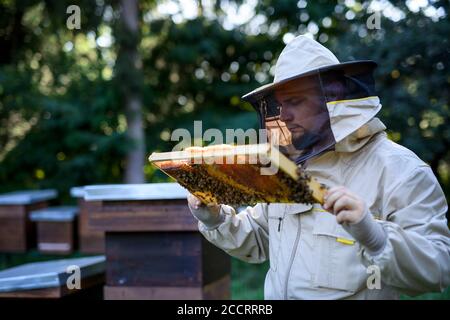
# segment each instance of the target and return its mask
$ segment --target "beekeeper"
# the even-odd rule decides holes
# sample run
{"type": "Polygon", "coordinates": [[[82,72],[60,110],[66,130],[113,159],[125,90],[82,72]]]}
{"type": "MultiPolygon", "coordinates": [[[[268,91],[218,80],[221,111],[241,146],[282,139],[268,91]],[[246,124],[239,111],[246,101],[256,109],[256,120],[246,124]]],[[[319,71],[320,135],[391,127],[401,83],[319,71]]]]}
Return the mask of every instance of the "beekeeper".
{"type": "Polygon", "coordinates": [[[199,231],[211,242],[232,256],[251,263],[261,263],[269,259],[270,267],[265,280],[264,294],[267,299],[397,299],[401,293],[411,295],[441,291],[450,285],[450,240],[446,217],[447,206],[444,194],[430,167],[411,151],[389,140],[386,135],[383,123],[375,116],[381,108],[380,100],[374,90],[373,72],[377,64],[371,61],[357,61],[340,63],[333,53],[317,42],[305,36],[299,36],[289,43],[281,53],[276,65],[274,82],[253,91],[242,98],[253,105],[259,115],[262,127],[274,133],[282,150],[313,177],[331,187],[326,196],[323,207],[318,204],[257,204],[238,213],[228,204],[204,206],[193,194],[187,197],[192,213],[199,221],[199,231]]]}

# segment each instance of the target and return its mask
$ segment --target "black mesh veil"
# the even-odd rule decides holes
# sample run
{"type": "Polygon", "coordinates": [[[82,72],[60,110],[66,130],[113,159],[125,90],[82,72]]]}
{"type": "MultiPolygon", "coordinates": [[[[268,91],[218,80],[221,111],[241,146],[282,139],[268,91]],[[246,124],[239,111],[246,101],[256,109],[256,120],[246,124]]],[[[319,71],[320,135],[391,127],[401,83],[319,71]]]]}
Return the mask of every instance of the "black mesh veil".
{"type": "Polygon", "coordinates": [[[358,99],[375,95],[373,75],[372,75],[374,67],[362,67],[358,70],[357,66],[351,73],[339,69],[335,70],[317,71],[311,74],[284,81],[258,93],[247,99],[258,112],[261,128],[267,129],[267,136],[270,142],[279,147],[280,150],[298,164],[302,163],[308,159],[327,150],[332,150],[336,142],[333,133],[330,120],[330,109],[329,102],[358,99]]]}

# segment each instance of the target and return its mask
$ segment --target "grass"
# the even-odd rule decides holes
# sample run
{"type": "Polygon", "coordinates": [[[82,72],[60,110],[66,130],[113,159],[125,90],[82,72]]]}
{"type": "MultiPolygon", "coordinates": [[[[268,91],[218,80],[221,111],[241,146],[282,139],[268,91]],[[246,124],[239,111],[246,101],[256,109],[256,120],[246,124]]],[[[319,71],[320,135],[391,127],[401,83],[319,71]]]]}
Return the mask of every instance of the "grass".
{"type": "Polygon", "coordinates": [[[429,293],[414,297],[409,297],[405,295],[401,296],[401,299],[404,300],[450,300],[450,287],[446,288],[443,293],[429,293]]]}
{"type": "Polygon", "coordinates": [[[251,264],[232,258],[232,282],[231,295],[233,300],[260,300],[264,299],[264,284],[265,276],[269,268],[269,263],[267,262],[260,264],[251,264]]]}

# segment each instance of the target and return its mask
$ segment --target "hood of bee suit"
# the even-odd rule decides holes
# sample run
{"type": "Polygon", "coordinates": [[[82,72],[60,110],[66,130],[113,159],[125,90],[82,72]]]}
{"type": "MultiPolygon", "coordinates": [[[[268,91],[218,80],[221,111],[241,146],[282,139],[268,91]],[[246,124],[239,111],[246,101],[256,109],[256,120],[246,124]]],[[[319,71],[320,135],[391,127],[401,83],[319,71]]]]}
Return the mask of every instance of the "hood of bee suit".
{"type": "Polygon", "coordinates": [[[365,124],[350,134],[340,141],[335,144],[335,151],[340,152],[354,152],[360,149],[376,134],[385,130],[386,130],[386,127],[381,120],[375,117],[365,124]]]}
{"type": "MultiPolygon", "coordinates": [[[[339,72],[345,79],[347,88],[345,96],[338,99],[327,96],[324,100],[329,117],[329,123],[334,139],[334,150],[341,152],[351,152],[360,148],[375,133],[386,129],[383,123],[375,116],[381,109],[380,99],[375,93],[373,75],[373,70],[377,67],[374,61],[363,60],[340,63],[336,56],[328,49],[316,41],[306,36],[298,36],[285,47],[277,60],[273,82],[256,89],[242,97],[246,101],[250,102],[259,114],[262,128],[264,126],[265,116],[262,112],[262,101],[265,109],[271,96],[275,96],[274,92],[281,89],[290,83],[311,77],[318,77],[322,85],[322,79],[326,79],[326,74],[330,72],[339,72]]],[[[272,120],[274,113],[270,114],[272,120]]]]}

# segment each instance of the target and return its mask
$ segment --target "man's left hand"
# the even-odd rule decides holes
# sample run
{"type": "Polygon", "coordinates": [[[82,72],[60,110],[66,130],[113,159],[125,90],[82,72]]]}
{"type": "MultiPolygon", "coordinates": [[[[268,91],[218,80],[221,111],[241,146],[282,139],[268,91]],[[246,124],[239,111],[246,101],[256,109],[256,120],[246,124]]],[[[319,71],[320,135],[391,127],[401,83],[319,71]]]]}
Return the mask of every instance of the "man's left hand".
{"type": "Polygon", "coordinates": [[[335,215],[336,215],[336,219],[339,224],[345,223],[350,224],[358,223],[363,218],[365,211],[366,204],[359,196],[352,192],[344,186],[338,186],[330,189],[327,193],[324,198],[325,201],[323,205],[324,209],[335,215]]]}

